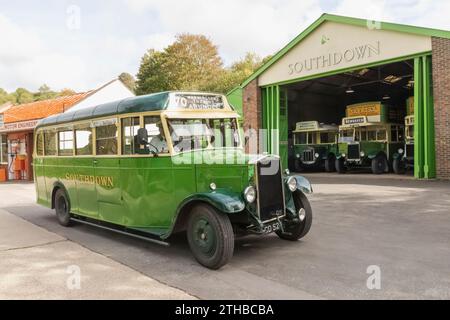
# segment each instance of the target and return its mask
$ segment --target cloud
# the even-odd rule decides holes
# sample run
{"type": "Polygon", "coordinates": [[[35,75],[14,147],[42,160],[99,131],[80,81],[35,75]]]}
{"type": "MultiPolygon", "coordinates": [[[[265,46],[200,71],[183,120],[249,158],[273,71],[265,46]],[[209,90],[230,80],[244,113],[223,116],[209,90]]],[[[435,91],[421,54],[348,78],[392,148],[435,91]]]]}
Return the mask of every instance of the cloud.
{"type": "Polygon", "coordinates": [[[50,50],[39,35],[31,30],[22,29],[3,15],[0,15],[0,30],[2,30],[2,38],[0,42],[0,86],[9,91],[15,90],[18,86],[27,88],[31,90],[35,90],[44,83],[48,84],[51,88],[60,88],[68,85],[68,78],[74,87],[85,87],[86,68],[84,63],[80,57],[73,55],[66,55],[50,50]]]}
{"type": "Polygon", "coordinates": [[[188,32],[208,35],[218,48],[227,65],[251,51],[263,56],[275,53],[306,28],[324,12],[386,21],[445,29],[450,29],[450,20],[445,13],[450,12],[450,1],[446,0],[358,0],[230,0],[226,1],[212,0],[136,0],[100,1],[76,0],[81,10],[81,30],[69,30],[66,25],[68,15],[66,3],[54,0],[54,6],[44,7],[30,3],[25,12],[21,5],[14,2],[2,7],[0,15],[0,28],[2,36],[0,43],[0,86],[11,92],[20,86],[35,90],[45,82],[54,89],[69,87],[80,91],[94,88],[110,80],[122,72],[137,73],[142,55],[150,48],[160,50],[173,42],[176,34],[188,32]]]}
{"type": "Polygon", "coordinates": [[[241,57],[247,52],[254,51],[261,55],[273,54],[299,33],[310,23],[320,16],[321,10],[317,0],[285,0],[279,1],[271,0],[261,1],[251,0],[207,1],[203,0],[183,1],[168,0],[164,1],[150,0],[124,0],[132,12],[140,13],[148,11],[155,14],[164,32],[175,35],[184,32],[205,34],[211,38],[218,46],[227,63],[241,57]]]}

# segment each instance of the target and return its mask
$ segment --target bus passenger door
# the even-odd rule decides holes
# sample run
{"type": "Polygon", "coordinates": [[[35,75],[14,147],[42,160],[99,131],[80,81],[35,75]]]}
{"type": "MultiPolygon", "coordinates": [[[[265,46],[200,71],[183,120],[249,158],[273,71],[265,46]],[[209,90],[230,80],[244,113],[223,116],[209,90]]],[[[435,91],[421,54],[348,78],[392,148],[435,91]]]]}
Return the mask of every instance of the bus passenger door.
{"type": "Polygon", "coordinates": [[[75,156],[71,162],[71,171],[73,175],[72,180],[74,180],[76,184],[77,194],[77,206],[78,210],[76,212],[81,215],[93,218],[98,218],[98,212],[95,183],[94,162],[93,152],[92,129],[87,123],[86,125],[75,127],[75,156]]]}
{"type": "Polygon", "coordinates": [[[101,157],[94,160],[96,183],[96,188],[98,207],[98,217],[100,220],[123,225],[125,218],[122,205],[122,199],[120,179],[120,159],[116,156],[109,158],[105,158],[101,157]]]}
{"type": "Polygon", "coordinates": [[[97,218],[98,216],[97,200],[95,194],[96,193],[95,186],[95,179],[93,161],[94,161],[93,157],[75,157],[72,162],[74,175],[76,175],[76,186],[78,201],[78,208],[77,212],[81,215],[86,216],[92,218],[97,218]]]}

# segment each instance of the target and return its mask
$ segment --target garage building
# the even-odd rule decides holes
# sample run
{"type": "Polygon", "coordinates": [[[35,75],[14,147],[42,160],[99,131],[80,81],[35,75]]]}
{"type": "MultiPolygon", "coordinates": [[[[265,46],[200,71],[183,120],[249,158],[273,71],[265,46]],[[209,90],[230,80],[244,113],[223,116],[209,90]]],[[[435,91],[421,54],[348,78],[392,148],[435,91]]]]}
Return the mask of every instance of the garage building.
{"type": "Polygon", "coordinates": [[[408,101],[413,101],[412,107],[414,114],[414,176],[421,179],[450,179],[450,32],[446,31],[325,14],[316,21],[281,50],[230,94],[237,108],[242,110],[245,130],[254,129],[279,130],[275,136],[261,139],[259,150],[279,154],[287,168],[289,149],[292,145],[292,133],[298,121],[309,121],[339,125],[345,116],[348,105],[373,101],[379,101],[393,105],[406,114],[408,101]]]}

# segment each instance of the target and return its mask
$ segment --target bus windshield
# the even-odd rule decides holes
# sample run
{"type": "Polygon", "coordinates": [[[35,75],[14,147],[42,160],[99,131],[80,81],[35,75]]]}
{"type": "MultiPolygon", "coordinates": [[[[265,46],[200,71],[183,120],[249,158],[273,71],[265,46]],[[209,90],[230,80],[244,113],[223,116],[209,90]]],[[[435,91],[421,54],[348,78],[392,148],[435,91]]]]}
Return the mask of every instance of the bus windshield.
{"type": "Polygon", "coordinates": [[[175,152],[184,152],[196,150],[223,148],[236,148],[241,146],[240,138],[237,123],[237,119],[233,118],[227,118],[223,119],[169,119],[168,123],[173,146],[175,152]]]}
{"type": "Polygon", "coordinates": [[[355,129],[347,129],[345,130],[341,130],[339,134],[339,142],[343,143],[354,142],[354,135],[355,129]]]}

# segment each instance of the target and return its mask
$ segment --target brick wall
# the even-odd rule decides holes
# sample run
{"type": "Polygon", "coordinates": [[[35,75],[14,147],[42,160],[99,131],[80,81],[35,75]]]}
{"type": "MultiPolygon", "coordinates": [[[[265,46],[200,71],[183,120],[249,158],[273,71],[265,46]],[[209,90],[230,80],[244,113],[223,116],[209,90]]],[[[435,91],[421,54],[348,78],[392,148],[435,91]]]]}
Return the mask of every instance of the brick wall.
{"type": "Polygon", "coordinates": [[[432,37],[432,48],[433,52],[432,61],[433,81],[434,103],[435,130],[436,152],[437,178],[442,179],[450,179],[450,39],[432,37]]]}
{"type": "Polygon", "coordinates": [[[251,129],[257,130],[257,133],[262,127],[262,112],[261,91],[258,85],[257,79],[255,79],[246,86],[243,91],[243,103],[244,129],[247,133],[251,129]]]}

